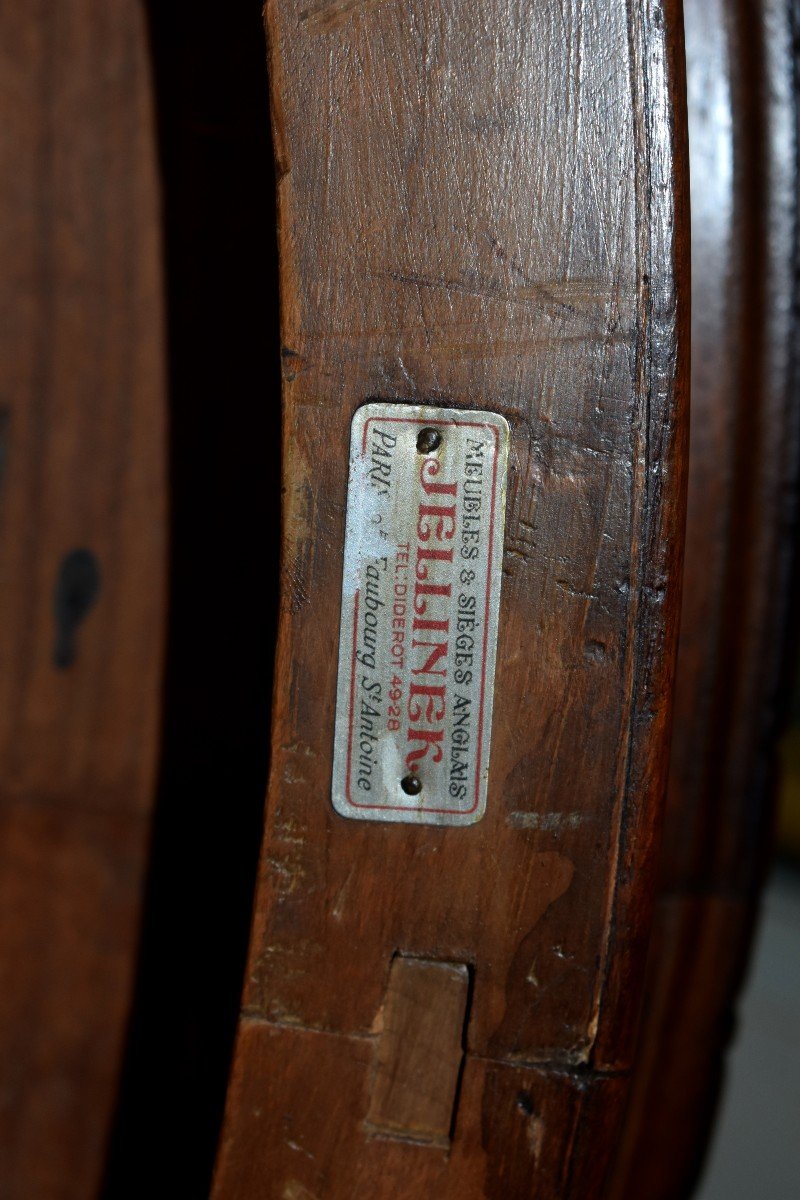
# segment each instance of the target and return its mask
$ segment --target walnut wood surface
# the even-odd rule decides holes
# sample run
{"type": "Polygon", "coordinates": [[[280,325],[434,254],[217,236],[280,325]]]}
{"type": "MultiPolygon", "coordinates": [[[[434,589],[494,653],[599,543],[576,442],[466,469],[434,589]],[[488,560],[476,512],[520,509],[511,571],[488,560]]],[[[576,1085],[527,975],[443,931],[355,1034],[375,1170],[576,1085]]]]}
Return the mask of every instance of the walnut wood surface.
{"type": "Polygon", "coordinates": [[[455,6],[421,0],[361,5],[274,0],[267,7],[279,200],[284,374],[284,484],[282,593],[266,833],[244,1005],[215,1184],[216,1197],[308,1198],[586,1196],[600,1190],[625,1097],[640,995],[666,768],[684,519],[688,266],[683,59],[679,6],[611,0],[600,13],[550,0],[521,8],[507,0],[455,6]],[[512,446],[488,812],[478,826],[454,830],[350,822],[335,815],[329,799],[349,424],[355,407],[370,398],[496,409],[510,419],[512,446]],[[377,1044],[375,1028],[396,953],[470,965],[473,987],[451,1149],[370,1135],[365,1127],[377,1044]]]}
{"type": "Polygon", "coordinates": [[[99,1187],[130,997],[145,849],[157,746],[164,604],[165,436],[159,217],[147,41],[141,6],[130,0],[37,1],[0,7],[0,233],[4,274],[0,328],[3,459],[0,541],[0,902],[0,1074],[3,1080],[0,1137],[0,1194],[9,1200],[87,1200],[99,1187]]]}
{"type": "Polygon", "coordinates": [[[691,443],[684,598],[679,648],[673,750],[650,974],[635,1082],[612,1195],[630,1200],[676,1200],[689,1194],[703,1159],[717,1098],[725,1050],[733,1027],[735,999],[748,955],[770,833],[780,687],[790,660],[785,637],[792,560],[795,556],[798,461],[797,322],[797,89],[792,8],[782,0],[743,3],[720,0],[685,0],[691,166],[693,295],[691,443]]]}
{"type": "Polygon", "coordinates": [[[448,1149],[463,1054],[463,1034],[469,994],[469,972],[467,966],[398,956],[392,961],[385,1001],[375,1028],[379,1039],[374,1058],[374,1069],[370,1087],[370,1105],[365,1119],[371,1132],[442,1145],[448,1149]]]}

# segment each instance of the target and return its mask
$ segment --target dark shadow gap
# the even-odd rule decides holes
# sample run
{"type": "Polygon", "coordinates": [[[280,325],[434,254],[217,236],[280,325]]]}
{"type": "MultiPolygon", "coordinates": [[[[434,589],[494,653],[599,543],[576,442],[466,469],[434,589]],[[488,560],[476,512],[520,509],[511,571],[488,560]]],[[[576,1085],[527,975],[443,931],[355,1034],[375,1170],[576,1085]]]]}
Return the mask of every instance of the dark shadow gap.
{"type": "Polygon", "coordinates": [[[280,369],[273,157],[269,120],[266,60],[260,1],[232,4],[202,0],[159,0],[149,5],[164,203],[170,413],[170,588],[162,758],[133,1011],[103,1194],[109,1197],[208,1196],[239,1009],[260,841],[269,749],[269,718],[276,620],[280,497],[280,369]]]}

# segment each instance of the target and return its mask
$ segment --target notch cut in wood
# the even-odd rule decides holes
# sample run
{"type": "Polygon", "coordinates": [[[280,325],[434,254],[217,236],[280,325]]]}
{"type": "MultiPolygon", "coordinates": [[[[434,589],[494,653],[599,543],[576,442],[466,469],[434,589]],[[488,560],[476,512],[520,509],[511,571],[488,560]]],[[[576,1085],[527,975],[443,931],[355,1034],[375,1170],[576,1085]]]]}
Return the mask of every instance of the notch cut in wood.
{"type": "Polygon", "coordinates": [[[464,1054],[464,1039],[470,980],[467,965],[397,956],[393,959],[383,1011],[367,1119],[368,1129],[382,1135],[410,1139],[447,1148],[455,1116],[459,1078],[464,1054]]]}

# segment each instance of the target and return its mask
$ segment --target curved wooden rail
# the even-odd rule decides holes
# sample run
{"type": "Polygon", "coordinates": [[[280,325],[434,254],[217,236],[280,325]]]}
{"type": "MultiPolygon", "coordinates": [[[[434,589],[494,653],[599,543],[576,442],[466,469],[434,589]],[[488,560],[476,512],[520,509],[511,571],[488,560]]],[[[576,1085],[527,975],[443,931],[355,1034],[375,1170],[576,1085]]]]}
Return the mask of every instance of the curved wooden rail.
{"type": "MultiPolygon", "coordinates": [[[[281,250],[284,482],[280,624],[267,817],[248,973],[214,1187],[215,1200],[576,1197],[660,1200],[687,1196],[702,1162],[764,868],[799,464],[796,389],[796,89],[791,4],[685,0],[692,168],[692,426],[685,584],[664,845],[658,858],[666,778],[683,536],[687,422],[688,212],[681,5],[645,1],[448,4],[431,0],[270,0],[267,6],[281,250]],[[353,411],[367,399],[500,411],[511,423],[512,441],[488,813],[469,830],[354,823],[333,813],[330,789],[348,433],[353,411]]],[[[269,250],[254,235],[260,169],[232,171],[258,152],[257,80],[221,115],[214,86],[195,79],[213,44],[213,19],[186,44],[178,15],[158,13],[149,39],[138,3],[77,0],[3,11],[2,249],[11,275],[0,330],[0,493],[2,933],[0,1191],[14,1199],[90,1197],[100,1191],[130,1003],[157,755],[164,725],[163,785],[135,1013],[107,1191],[139,1195],[168,1149],[170,1186],[201,1190],[216,1127],[256,812],[241,799],[258,785],[269,606],[270,435],[275,411],[257,364],[257,306],[218,300],[243,277],[219,231],[240,216],[237,245],[270,291],[269,250]],[[174,512],[173,594],[166,712],[162,715],[166,492],[160,185],[156,175],[150,45],[155,45],[169,198],[174,512]],[[238,570],[209,582],[204,525],[248,514],[226,541],[238,570]],[[195,417],[228,389],[243,396],[251,442],[244,446],[238,408],[203,430],[195,417]],[[185,1037],[176,1040],[173,1008],[203,955],[215,979],[184,1004],[185,1037]],[[187,218],[198,203],[215,218],[213,245],[187,218]],[[209,486],[204,463],[220,446],[227,464],[209,486]],[[223,624],[218,651],[198,658],[196,645],[223,624]],[[187,857],[187,780],[198,815],[187,857]],[[228,784],[238,807],[217,812],[228,784]]],[[[228,79],[252,30],[242,17],[219,77],[228,79]]]]}
{"type": "Polygon", "coordinates": [[[646,1005],[634,1086],[612,1195],[630,1200],[679,1200],[689,1194],[701,1167],[715,1111],[726,1051],[734,1024],[734,1005],[748,956],[770,840],[777,735],[782,687],[792,658],[787,652],[788,603],[796,540],[800,407],[797,388],[797,120],[796,43],[791,7],[780,0],[743,4],[714,0],[685,0],[692,202],[692,403],[686,557],[671,772],[646,1005]]]}
{"type": "Polygon", "coordinates": [[[87,1200],[100,1186],[130,1003],[159,733],[163,630],[165,625],[166,433],[160,218],[151,84],[144,12],[134,0],[72,0],[68,3],[5,4],[0,15],[0,82],[2,89],[0,232],[4,278],[0,344],[2,479],[0,543],[0,797],[0,1057],[0,1193],[11,1200],[87,1200]]]}
{"type": "Polygon", "coordinates": [[[598,14],[550,0],[536,5],[271,1],[267,8],[278,173],[284,356],[284,505],[282,595],[266,832],[247,983],[214,1196],[308,1198],[586,1196],[601,1188],[625,1101],[642,980],[666,770],[684,514],[688,276],[683,57],[678,6],[613,0],[598,14]],[[489,801],[486,817],[468,830],[344,821],[330,806],[333,717],[349,424],[356,406],[376,398],[498,410],[513,427],[489,801]],[[387,1128],[385,1080],[409,1046],[431,1065],[387,1128]],[[443,1095],[444,1062],[461,1046],[463,1061],[446,1131],[423,1102],[443,1095]],[[440,1044],[416,1015],[441,1012],[440,1044]]]}

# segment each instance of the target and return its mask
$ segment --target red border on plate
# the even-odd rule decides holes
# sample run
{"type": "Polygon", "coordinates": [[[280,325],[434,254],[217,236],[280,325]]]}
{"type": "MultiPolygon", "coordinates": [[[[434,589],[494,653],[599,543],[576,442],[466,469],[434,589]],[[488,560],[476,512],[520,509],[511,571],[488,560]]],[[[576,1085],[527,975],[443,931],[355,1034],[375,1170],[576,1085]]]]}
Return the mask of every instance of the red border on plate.
{"type": "MultiPolygon", "coordinates": [[[[354,715],[356,634],[360,589],[355,592],[354,601],[353,645],[350,666],[350,698],[345,786],[345,798],[351,807],[364,811],[382,812],[393,811],[440,815],[469,816],[477,810],[480,797],[480,789],[488,636],[488,619],[491,590],[497,470],[499,453],[499,435],[497,427],[489,422],[448,420],[444,421],[435,421],[436,425],[490,429],[495,439],[488,555],[484,628],[475,778],[475,799],[470,809],[414,807],[407,805],[369,805],[361,804],[351,798],[350,782],[354,715]]],[[[373,421],[426,425],[431,423],[431,419],[408,417],[368,417],[365,422],[362,443],[362,455],[366,453],[368,427],[373,421]]]]}

